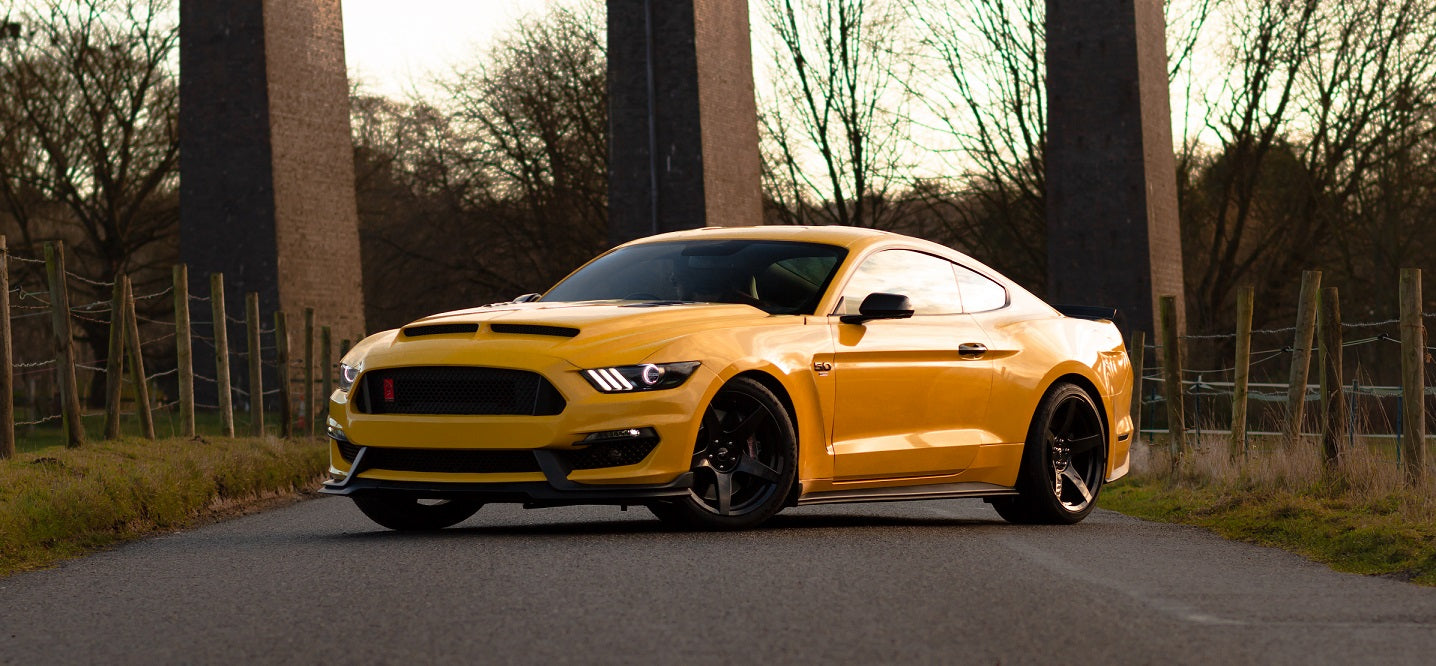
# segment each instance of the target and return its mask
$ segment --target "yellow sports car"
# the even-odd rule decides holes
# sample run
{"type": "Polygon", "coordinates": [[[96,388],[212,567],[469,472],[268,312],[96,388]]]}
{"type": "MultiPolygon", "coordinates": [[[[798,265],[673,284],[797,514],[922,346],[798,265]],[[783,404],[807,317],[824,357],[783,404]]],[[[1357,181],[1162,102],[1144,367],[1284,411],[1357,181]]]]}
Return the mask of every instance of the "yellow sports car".
{"type": "Polygon", "coordinates": [[[788,506],[825,503],[981,497],[1012,522],[1075,523],[1091,512],[1102,484],[1126,473],[1131,438],[1129,361],[1110,309],[1054,308],[984,265],[947,247],[905,236],[853,227],[765,227],[704,229],[659,235],[622,245],[587,263],[540,296],[433,316],[367,338],[342,358],[340,383],[330,402],[331,475],[322,492],[350,496],[375,523],[398,530],[441,529],[469,518],[486,502],[515,502],[534,507],[580,504],[646,505],[663,522],[709,529],[752,528],[788,506]]]}

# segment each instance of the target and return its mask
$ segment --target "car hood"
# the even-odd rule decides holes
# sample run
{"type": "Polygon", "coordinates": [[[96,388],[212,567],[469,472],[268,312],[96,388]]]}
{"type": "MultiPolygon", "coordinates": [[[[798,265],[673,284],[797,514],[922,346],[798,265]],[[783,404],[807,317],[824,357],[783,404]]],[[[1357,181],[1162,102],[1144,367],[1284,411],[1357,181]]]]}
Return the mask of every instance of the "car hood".
{"type": "MultiPolygon", "coordinates": [[[[389,363],[402,362],[405,349],[419,349],[431,343],[453,344],[456,337],[472,340],[477,352],[493,351],[498,356],[520,353],[537,353],[560,358],[579,365],[641,362],[673,340],[708,330],[735,327],[773,325],[803,317],[774,316],[748,305],[693,303],[657,303],[622,301],[502,304],[449,312],[418,319],[402,328],[375,336],[353,351],[382,358],[389,363]],[[477,325],[477,331],[460,329],[461,325],[477,325]]],[[[656,359],[660,361],[691,359],[656,359]]]]}

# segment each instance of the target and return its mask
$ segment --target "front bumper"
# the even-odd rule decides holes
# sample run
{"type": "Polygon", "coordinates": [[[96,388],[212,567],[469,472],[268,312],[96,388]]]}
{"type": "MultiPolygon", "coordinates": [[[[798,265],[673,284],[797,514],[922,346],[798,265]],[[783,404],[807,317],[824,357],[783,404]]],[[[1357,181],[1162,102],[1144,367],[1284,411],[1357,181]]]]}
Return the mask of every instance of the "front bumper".
{"type": "MultiPolygon", "coordinates": [[[[716,375],[701,366],[684,385],[670,390],[624,394],[604,394],[592,388],[571,363],[521,356],[504,367],[532,371],[544,375],[566,399],[567,407],[555,415],[521,416],[370,414],[350,409],[349,394],[335,390],[329,404],[330,425],[344,442],[383,450],[404,449],[529,452],[540,460],[581,450],[590,434],[639,428],[654,432],[659,443],[649,456],[634,464],[574,468],[563,474],[535,469],[487,473],[451,471],[404,471],[380,464],[357,469],[331,444],[330,475],[364,481],[385,481],[423,487],[476,487],[536,483],[554,485],[554,481],[604,488],[666,488],[689,470],[698,427],[697,418],[717,387],[716,375]]],[[[414,362],[437,364],[444,359],[422,357],[414,362]]]]}
{"type": "Polygon", "coordinates": [[[663,484],[591,485],[577,483],[568,479],[570,471],[555,452],[542,450],[533,451],[544,477],[543,481],[490,482],[415,481],[364,477],[366,448],[361,446],[345,477],[325,482],[319,491],[323,494],[346,496],[374,493],[401,493],[429,499],[442,499],[462,496],[479,499],[485,502],[507,502],[537,505],[598,504],[636,504],[653,500],[687,495],[692,485],[692,472],[685,472],[672,481],[663,484]]]}

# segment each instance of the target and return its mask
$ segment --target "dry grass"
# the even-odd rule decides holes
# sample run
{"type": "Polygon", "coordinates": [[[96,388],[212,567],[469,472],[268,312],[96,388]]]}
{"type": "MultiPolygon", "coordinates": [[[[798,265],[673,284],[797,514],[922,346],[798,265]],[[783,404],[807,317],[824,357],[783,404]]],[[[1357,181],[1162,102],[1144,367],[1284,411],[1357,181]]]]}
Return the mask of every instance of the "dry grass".
{"type": "Polygon", "coordinates": [[[1356,447],[1344,452],[1339,465],[1329,470],[1322,463],[1319,441],[1309,438],[1290,446],[1278,441],[1260,441],[1242,457],[1230,459],[1225,438],[1213,437],[1198,443],[1173,471],[1166,447],[1135,446],[1132,476],[1104,491],[1102,505],[1145,518],[1206,526],[1228,537],[1290,549],[1344,571],[1388,575],[1436,585],[1436,483],[1429,482],[1418,488],[1408,487],[1395,457],[1378,445],[1358,439],[1356,447]]]}
{"type": "Polygon", "coordinates": [[[90,444],[76,449],[50,448],[0,462],[0,575],[47,564],[150,533],[189,526],[213,516],[232,512],[248,504],[315,486],[327,463],[327,448],[320,441],[226,438],[185,440],[176,438],[153,441],[134,439],[90,444]]]}

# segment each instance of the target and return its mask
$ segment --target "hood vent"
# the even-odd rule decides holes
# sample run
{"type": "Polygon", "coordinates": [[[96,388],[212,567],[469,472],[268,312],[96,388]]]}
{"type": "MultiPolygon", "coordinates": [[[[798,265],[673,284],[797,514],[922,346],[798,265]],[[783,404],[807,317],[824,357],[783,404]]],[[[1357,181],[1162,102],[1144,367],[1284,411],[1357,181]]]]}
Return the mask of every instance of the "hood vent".
{"type": "Polygon", "coordinates": [[[478,324],[470,323],[458,323],[454,324],[439,324],[412,326],[402,329],[405,337],[415,337],[431,335],[462,334],[472,334],[478,332],[478,324]]]}
{"type": "Polygon", "coordinates": [[[576,328],[531,324],[519,324],[495,323],[490,325],[490,329],[495,333],[506,334],[541,335],[571,338],[577,336],[580,331],[576,328]]]}

